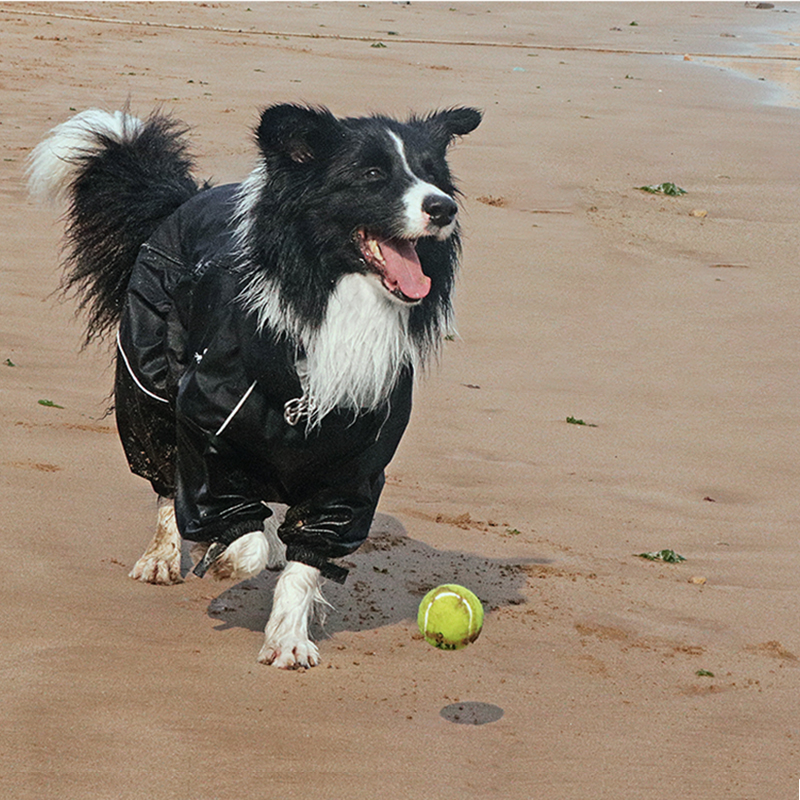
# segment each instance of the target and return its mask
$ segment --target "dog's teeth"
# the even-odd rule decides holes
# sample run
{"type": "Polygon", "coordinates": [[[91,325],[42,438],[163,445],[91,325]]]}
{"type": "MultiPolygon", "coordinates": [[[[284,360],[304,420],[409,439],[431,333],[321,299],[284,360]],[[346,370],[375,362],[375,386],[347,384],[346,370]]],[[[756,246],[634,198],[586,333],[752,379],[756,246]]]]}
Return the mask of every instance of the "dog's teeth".
{"type": "Polygon", "coordinates": [[[377,240],[373,239],[368,239],[367,244],[370,251],[374,258],[381,263],[384,263],[384,258],[379,246],[377,240]]]}

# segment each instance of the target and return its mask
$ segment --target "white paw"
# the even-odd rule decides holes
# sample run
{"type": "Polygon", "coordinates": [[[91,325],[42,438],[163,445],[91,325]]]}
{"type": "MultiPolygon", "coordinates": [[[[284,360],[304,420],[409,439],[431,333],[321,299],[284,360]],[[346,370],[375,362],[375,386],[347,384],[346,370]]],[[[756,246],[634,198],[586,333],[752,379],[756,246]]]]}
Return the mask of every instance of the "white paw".
{"type": "Polygon", "coordinates": [[[263,531],[255,531],[242,536],[229,545],[223,554],[212,566],[210,571],[219,572],[219,577],[230,577],[240,580],[257,575],[266,567],[269,560],[269,546],[263,531]]]}
{"type": "Polygon", "coordinates": [[[289,562],[277,582],[274,595],[272,611],[265,630],[265,641],[258,657],[258,662],[284,669],[306,668],[318,665],[321,661],[317,646],[309,640],[308,627],[316,605],[322,608],[325,603],[320,591],[320,573],[318,569],[298,562],[289,562]]]}
{"type": "Polygon", "coordinates": [[[283,669],[292,670],[317,666],[321,662],[318,647],[308,639],[296,640],[286,637],[278,641],[268,639],[264,644],[258,656],[258,662],[283,669]]]}
{"type": "Polygon", "coordinates": [[[181,539],[176,523],[173,500],[159,497],[157,528],[155,534],[147,549],[131,570],[129,577],[147,583],[161,585],[170,585],[182,582],[181,571],[181,539]]]}
{"type": "Polygon", "coordinates": [[[129,574],[131,578],[147,583],[161,585],[170,585],[182,582],[181,571],[181,560],[180,551],[168,554],[158,553],[146,553],[138,560],[129,574]]]}

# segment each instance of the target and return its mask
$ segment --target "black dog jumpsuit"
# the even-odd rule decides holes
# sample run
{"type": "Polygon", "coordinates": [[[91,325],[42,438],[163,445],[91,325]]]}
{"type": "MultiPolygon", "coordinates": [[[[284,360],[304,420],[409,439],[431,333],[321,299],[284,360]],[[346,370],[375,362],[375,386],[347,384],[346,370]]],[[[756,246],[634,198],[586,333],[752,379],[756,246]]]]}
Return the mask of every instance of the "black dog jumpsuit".
{"type": "Polygon", "coordinates": [[[315,428],[290,413],[303,393],[295,366],[298,350],[295,343],[269,328],[259,331],[255,314],[246,312],[239,298],[250,274],[237,265],[233,218],[237,186],[225,186],[200,192],[168,218],[141,248],[131,277],[119,331],[115,405],[119,432],[132,471],[148,479],[161,496],[174,497],[179,530],[185,539],[228,545],[243,534],[259,529],[270,512],[266,502],[286,503],[290,508],[278,534],[287,547],[287,559],[313,565],[333,579],[344,580],[345,571],[328,560],[351,554],[366,538],[384,482],[384,470],[394,454],[410,417],[413,376],[406,368],[386,404],[371,413],[331,412],[315,428]]]}

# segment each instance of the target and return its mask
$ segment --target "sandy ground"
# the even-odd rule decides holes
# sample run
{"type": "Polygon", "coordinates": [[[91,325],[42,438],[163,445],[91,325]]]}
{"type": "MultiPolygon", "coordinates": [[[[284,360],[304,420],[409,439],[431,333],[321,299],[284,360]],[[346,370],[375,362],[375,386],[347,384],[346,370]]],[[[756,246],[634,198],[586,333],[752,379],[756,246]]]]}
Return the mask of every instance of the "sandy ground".
{"type": "Polygon", "coordinates": [[[0,474],[2,490],[0,797],[22,800],[268,798],[486,798],[759,800],[794,797],[800,772],[800,509],[798,505],[800,354],[798,350],[798,111],[793,108],[800,6],[757,9],[742,3],[610,4],[366,4],[3,3],[0,7],[2,270],[0,274],[0,474]],[[286,99],[328,104],[337,114],[422,111],[461,103],[482,107],[486,121],[452,153],[464,193],[465,259],[457,299],[460,339],[447,343],[440,367],[420,384],[411,427],[391,468],[373,540],[356,555],[347,588],[328,587],[336,610],[320,633],[323,666],[292,674],[256,665],[274,574],[241,584],[193,580],[167,589],[136,584],[125,576],[149,539],[155,508],[149,486],[129,473],[105,408],[111,382],[109,350],[81,347],[82,325],[55,297],[61,229],[56,210],[36,208],[25,196],[25,155],[49,128],[86,106],[118,107],[128,99],[137,113],[163,105],[193,126],[200,173],[219,182],[243,178],[254,163],[249,131],[261,106],[286,99]],[[484,635],[462,653],[441,653],[419,640],[412,615],[426,588],[452,579],[473,587],[488,607],[484,635]],[[439,712],[456,703],[477,703],[480,725],[454,724],[439,712]],[[645,561],[634,554],[666,548],[686,556],[680,565],[645,561]],[[668,181],[687,190],[682,197],[645,194],[634,187],[668,181]]]}

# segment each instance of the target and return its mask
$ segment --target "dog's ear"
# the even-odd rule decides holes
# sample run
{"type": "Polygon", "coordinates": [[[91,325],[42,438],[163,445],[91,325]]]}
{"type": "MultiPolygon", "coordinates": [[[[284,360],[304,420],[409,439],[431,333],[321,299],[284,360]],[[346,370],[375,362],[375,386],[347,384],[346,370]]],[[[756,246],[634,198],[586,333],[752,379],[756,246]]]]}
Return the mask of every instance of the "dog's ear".
{"type": "Polygon", "coordinates": [[[477,109],[468,107],[459,107],[432,113],[425,121],[435,135],[449,145],[457,137],[466,135],[476,129],[482,120],[482,112],[477,109]]]}
{"type": "Polygon", "coordinates": [[[266,157],[279,156],[297,164],[306,164],[324,159],[328,154],[332,152],[341,136],[341,126],[331,112],[323,108],[318,109],[290,104],[282,104],[269,107],[263,112],[256,133],[257,142],[266,157]]]}

